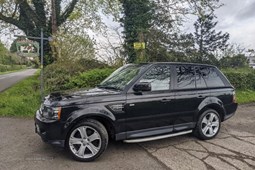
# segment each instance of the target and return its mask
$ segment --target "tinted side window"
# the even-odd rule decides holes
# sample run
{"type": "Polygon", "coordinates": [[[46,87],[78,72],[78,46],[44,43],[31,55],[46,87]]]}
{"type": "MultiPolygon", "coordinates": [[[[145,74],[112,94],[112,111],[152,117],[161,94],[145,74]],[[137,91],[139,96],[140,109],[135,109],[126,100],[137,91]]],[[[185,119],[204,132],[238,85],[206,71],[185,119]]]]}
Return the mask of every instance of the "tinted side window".
{"type": "Polygon", "coordinates": [[[141,82],[147,82],[151,84],[151,90],[154,91],[165,90],[169,90],[170,88],[170,75],[171,73],[170,66],[164,65],[160,65],[162,66],[155,66],[146,73],[140,81],[141,82]]]}
{"type": "Polygon", "coordinates": [[[176,66],[177,76],[177,88],[180,89],[186,89],[195,88],[195,77],[194,66],[188,66],[182,65],[184,66],[176,66]]]}
{"type": "Polygon", "coordinates": [[[216,68],[206,67],[202,67],[201,70],[202,73],[207,85],[207,87],[220,87],[225,86],[225,85],[217,73],[215,69],[216,68]]]}
{"type": "Polygon", "coordinates": [[[197,67],[195,68],[196,76],[196,88],[206,88],[207,87],[204,77],[205,67],[197,67]]]}

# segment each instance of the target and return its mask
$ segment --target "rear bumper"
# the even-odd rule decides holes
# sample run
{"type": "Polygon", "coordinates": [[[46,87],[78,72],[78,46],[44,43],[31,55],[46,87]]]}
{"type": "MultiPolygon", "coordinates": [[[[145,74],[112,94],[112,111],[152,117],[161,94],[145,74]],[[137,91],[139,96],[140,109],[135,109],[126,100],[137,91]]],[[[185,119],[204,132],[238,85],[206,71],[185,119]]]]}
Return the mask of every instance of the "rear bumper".
{"type": "Polygon", "coordinates": [[[232,117],[232,115],[233,117],[237,109],[238,105],[237,103],[232,103],[228,105],[225,105],[225,109],[226,113],[223,120],[224,121],[232,117]]]}
{"type": "Polygon", "coordinates": [[[63,125],[61,122],[57,121],[48,121],[44,119],[40,116],[39,112],[37,111],[34,119],[35,121],[35,132],[41,137],[44,142],[60,147],[64,147],[65,145],[65,136],[61,134],[63,134],[63,125]]]}

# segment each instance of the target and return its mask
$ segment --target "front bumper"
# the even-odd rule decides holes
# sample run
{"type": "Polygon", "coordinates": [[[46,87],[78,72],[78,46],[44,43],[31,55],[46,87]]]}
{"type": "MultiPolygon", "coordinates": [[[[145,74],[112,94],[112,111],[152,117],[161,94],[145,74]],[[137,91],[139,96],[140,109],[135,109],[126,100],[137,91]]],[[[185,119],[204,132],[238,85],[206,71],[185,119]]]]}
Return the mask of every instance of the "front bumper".
{"type": "Polygon", "coordinates": [[[47,120],[41,117],[39,111],[37,111],[34,119],[35,121],[35,132],[39,135],[40,135],[43,141],[50,144],[61,147],[64,147],[65,145],[65,134],[63,130],[64,125],[65,124],[58,121],[53,121],[47,120]]]}

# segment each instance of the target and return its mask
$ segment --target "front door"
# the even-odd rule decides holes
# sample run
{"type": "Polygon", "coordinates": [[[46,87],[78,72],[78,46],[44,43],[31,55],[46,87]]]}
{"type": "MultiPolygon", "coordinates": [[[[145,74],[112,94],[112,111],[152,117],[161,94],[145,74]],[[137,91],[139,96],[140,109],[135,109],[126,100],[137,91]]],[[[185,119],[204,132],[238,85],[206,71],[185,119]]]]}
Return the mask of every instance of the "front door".
{"type": "Polygon", "coordinates": [[[171,118],[171,114],[170,110],[171,104],[174,99],[174,93],[171,92],[171,65],[155,65],[144,74],[137,82],[146,82],[151,84],[151,91],[147,92],[143,92],[137,95],[131,88],[127,94],[127,102],[125,108],[126,119],[125,123],[126,123],[127,138],[135,138],[154,135],[154,134],[165,133],[170,133],[173,129],[173,121],[171,118]]]}

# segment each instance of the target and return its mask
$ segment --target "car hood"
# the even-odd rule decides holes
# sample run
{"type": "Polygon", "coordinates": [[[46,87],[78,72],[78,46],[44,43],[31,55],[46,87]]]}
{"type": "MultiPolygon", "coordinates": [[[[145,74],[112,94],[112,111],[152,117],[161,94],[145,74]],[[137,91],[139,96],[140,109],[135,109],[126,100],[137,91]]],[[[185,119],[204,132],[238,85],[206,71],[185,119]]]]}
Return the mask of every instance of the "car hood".
{"type": "Polygon", "coordinates": [[[46,97],[45,96],[45,100],[44,104],[49,105],[56,105],[54,106],[61,105],[67,105],[78,104],[91,103],[107,101],[114,100],[113,94],[114,95],[118,95],[122,93],[119,91],[110,90],[106,89],[98,88],[92,88],[94,89],[82,90],[74,92],[64,93],[52,93],[46,97]]]}

